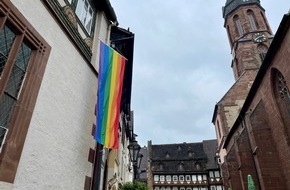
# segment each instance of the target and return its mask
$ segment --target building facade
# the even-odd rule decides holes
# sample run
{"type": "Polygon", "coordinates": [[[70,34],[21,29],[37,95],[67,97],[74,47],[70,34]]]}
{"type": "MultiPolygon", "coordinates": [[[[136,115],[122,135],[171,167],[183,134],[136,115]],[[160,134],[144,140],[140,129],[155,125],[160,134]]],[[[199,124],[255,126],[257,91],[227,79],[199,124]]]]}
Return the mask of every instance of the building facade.
{"type": "Polygon", "coordinates": [[[223,14],[225,21],[224,26],[227,32],[230,45],[232,52],[232,60],[231,65],[233,72],[236,81],[228,91],[216,105],[215,108],[212,121],[215,126],[218,143],[218,152],[220,157],[222,163],[227,152],[222,147],[226,137],[230,129],[237,118],[240,110],[243,105],[249,91],[268,49],[273,37],[271,29],[266,18],[265,11],[260,4],[260,0],[241,1],[243,0],[227,0],[225,5],[223,8],[223,14]]]}
{"type": "Polygon", "coordinates": [[[162,145],[152,145],[151,141],[148,142],[148,180],[148,186],[154,190],[223,190],[223,185],[219,167],[216,161],[215,156],[217,144],[216,140],[206,140],[199,143],[164,144],[162,145]]]}
{"type": "MultiPolygon", "coordinates": [[[[23,1],[15,0],[0,0],[0,142],[1,146],[0,153],[0,190],[21,189],[101,189],[108,188],[110,172],[108,168],[111,152],[95,142],[93,135],[95,128],[95,109],[98,84],[99,39],[110,45],[112,27],[118,24],[115,13],[109,1],[105,0],[98,1],[84,0],[42,0],[38,1],[32,0],[23,1]]],[[[120,137],[124,126],[124,137],[119,139],[125,148],[130,140],[130,133],[133,129],[130,106],[131,83],[123,84],[127,90],[124,96],[126,110],[122,108],[120,120],[120,137]]],[[[130,175],[129,170],[124,167],[123,176],[125,181],[130,175]]],[[[129,152],[124,148],[116,157],[121,157],[129,152]]],[[[127,75],[132,70],[132,60],[127,75]]],[[[129,82],[131,76],[126,76],[129,82]]]]}
{"type": "Polygon", "coordinates": [[[289,47],[290,39],[290,18],[289,14],[285,15],[274,37],[273,37],[264,13],[264,9],[260,6],[260,1],[243,1],[233,0],[227,1],[223,10],[225,21],[225,26],[228,32],[233,56],[232,66],[234,71],[236,82],[216,106],[214,111],[213,122],[215,124],[218,141],[218,150],[221,161],[221,168],[223,176],[225,189],[231,188],[232,189],[243,190],[248,189],[248,176],[252,175],[256,189],[290,189],[289,174],[289,165],[290,147],[288,142],[289,136],[289,127],[290,120],[289,113],[289,85],[290,81],[289,77],[289,57],[290,51],[289,47]],[[252,75],[247,67],[252,67],[253,63],[258,63],[252,75]],[[238,48],[243,43],[248,43],[248,49],[238,48]],[[242,36],[238,40],[234,39],[236,34],[242,36]],[[243,71],[239,73],[239,68],[247,68],[243,71]],[[247,79],[242,78],[248,74],[247,79]],[[250,32],[247,28],[254,30],[250,32]]]}

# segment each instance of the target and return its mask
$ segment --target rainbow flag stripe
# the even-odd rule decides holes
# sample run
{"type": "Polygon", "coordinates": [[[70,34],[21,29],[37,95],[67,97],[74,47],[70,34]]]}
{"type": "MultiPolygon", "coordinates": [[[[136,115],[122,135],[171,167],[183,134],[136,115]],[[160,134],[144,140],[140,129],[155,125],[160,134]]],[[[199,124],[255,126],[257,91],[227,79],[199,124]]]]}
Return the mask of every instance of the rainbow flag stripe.
{"type": "Polygon", "coordinates": [[[99,64],[98,87],[98,92],[96,112],[97,118],[96,123],[96,127],[95,138],[99,143],[104,145],[104,147],[112,149],[118,149],[118,128],[119,124],[120,108],[122,92],[123,80],[124,76],[125,64],[126,59],[114,50],[101,41],[100,44],[100,59],[99,64]]]}

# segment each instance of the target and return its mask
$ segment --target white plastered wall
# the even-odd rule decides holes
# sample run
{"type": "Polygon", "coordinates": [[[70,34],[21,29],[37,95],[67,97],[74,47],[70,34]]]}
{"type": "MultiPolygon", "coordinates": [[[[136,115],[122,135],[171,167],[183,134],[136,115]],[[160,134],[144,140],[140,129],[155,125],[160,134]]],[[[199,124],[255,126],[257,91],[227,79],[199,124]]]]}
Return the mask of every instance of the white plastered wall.
{"type": "MultiPolygon", "coordinates": [[[[66,189],[75,190],[84,189],[85,176],[91,176],[92,168],[92,164],[88,162],[89,147],[95,148],[95,141],[91,135],[92,125],[95,121],[94,108],[95,108],[97,87],[97,78],[76,48],[68,38],[52,16],[44,6],[41,1],[29,0],[24,1],[20,0],[12,0],[12,2],[29,22],[48,43],[52,47],[32,118],[22,153],[13,187],[13,189],[26,190],[30,190],[39,189],[43,190],[50,189],[66,189]]],[[[0,183],[1,190],[11,189],[11,185],[0,183]]],[[[107,30],[108,27],[103,27],[98,31],[107,30]]],[[[94,49],[97,45],[94,40],[94,49]]],[[[99,53],[95,49],[94,54],[99,53]]],[[[98,55],[92,56],[96,59],[98,55]]],[[[92,61],[97,64],[97,60],[92,61]]],[[[107,31],[103,31],[106,35],[107,31]]]]}

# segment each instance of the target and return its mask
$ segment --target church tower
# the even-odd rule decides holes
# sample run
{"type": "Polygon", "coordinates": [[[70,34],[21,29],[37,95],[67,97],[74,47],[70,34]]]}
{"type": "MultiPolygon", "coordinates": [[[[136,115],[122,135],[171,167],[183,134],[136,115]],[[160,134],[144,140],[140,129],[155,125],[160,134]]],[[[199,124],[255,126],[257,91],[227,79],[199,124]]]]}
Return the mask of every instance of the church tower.
{"type": "Polygon", "coordinates": [[[272,32],[265,15],[265,10],[261,5],[259,0],[226,0],[225,6],[223,8],[223,18],[225,19],[224,26],[226,29],[231,49],[232,58],[231,65],[234,74],[235,80],[234,84],[216,105],[215,108],[212,121],[215,126],[216,133],[218,144],[218,148],[217,152],[219,157],[219,161],[223,163],[224,156],[227,154],[223,146],[225,138],[236,120],[242,107],[257,73],[269,47],[273,37],[272,32]]]}
{"type": "Polygon", "coordinates": [[[265,15],[265,11],[260,4],[260,0],[228,0],[223,8],[223,16],[225,20],[224,27],[226,28],[231,49],[233,58],[232,63],[232,67],[236,81],[246,70],[251,70],[259,68],[269,46],[269,44],[273,36],[272,32],[265,15]]]}

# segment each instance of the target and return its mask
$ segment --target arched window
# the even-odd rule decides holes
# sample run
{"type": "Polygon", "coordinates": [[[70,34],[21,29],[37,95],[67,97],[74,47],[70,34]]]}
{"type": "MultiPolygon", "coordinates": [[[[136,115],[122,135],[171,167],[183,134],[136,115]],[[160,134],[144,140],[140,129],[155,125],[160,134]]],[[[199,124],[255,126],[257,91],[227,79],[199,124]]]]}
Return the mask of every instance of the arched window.
{"type": "Polygon", "coordinates": [[[258,50],[258,52],[260,56],[262,63],[266,55],[268,48],[268,47],[262,44],[259,44],[257,48],[258,50]]]}
{"type": "Polygon", "coordinates": [[[254,13],[252,10],[248,10],[247,13],[248,17],[251,27],[252,31],[258,30],[257,29],[257,23],[255,18],[254,13]]]}
{"type": "Polygon", "coordinates": [[[282,119],[285,127],[288,132],[288,135],[290,135],[290,127],[289,129],[290,123],[290,119],[289,121],[290,113],[290,94],[289,89],[287,85],[286,81],[284,77],[280,71],[276,69],[273,69],[272,72],[273,89],[276,102],[282,119]]]}
{"type": "Polygon", "coordinates": [[[285,112],[290,116],[290,95],[289,90],[287,86],[286,81],[282,74],[277,70],[275,70],[275,84],[276,82],[275,89],[276,93],[279,97],[283,106],[285,112]]]}
{"type": "Polygon", "coordinates": [[[234,22],[236,26],[236,31],[238,32],[239,36],[242,36],[244,34],[244,30],[243,29],[242,24],[238,16],[236,15],[233,17],[234,21],[234,22]]]}

